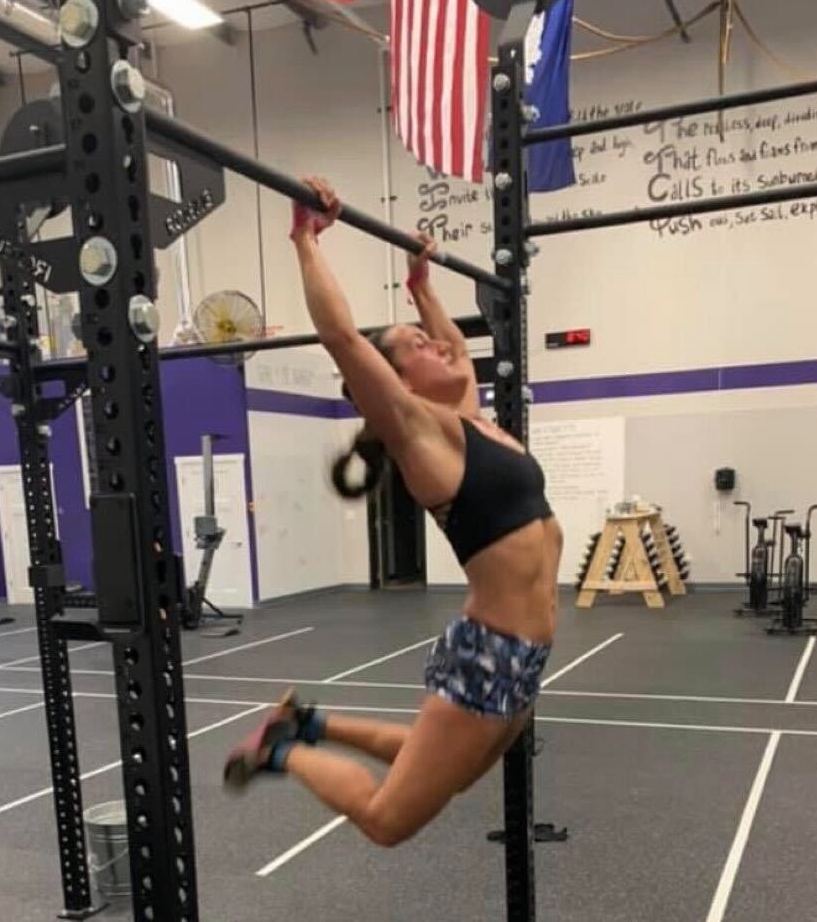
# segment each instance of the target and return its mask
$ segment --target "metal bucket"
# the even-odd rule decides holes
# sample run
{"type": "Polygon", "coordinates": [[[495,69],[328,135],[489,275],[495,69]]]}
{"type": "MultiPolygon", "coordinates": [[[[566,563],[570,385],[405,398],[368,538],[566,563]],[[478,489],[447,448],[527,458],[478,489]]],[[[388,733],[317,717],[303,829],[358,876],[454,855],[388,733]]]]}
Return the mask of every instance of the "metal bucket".
{"type": "Polygon", "coordinates": [[[125,803],[121,801],[112,801],[92,806],[83,813],[87,833],[89,849],[89,865],[92,879],[101,895],[107,898],[118,898],[131,896],[128,835],[125,803]]]}

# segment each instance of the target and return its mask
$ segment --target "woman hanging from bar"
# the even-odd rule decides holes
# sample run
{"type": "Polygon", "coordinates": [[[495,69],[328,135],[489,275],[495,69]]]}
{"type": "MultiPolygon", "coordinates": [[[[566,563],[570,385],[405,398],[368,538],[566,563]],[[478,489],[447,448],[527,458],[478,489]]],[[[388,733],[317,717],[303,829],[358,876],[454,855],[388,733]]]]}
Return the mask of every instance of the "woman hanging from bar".
{"type": "Polygon", "coordinates": [[[544,478],[538,464],[519,442],[481,416],[475,372],[462,334],[446,315],[428,280],[428,259],[434,245],[427,237],[422,254],[409,257],[408,287],[420,316],[421,325],[397,324],[367,338],[358,333],[346,300],[319,247],[318,235],[332,224],[342,207],[333,190],[321,179],[308,180],[326,210],[320,213],[295,203],[291,236],[299,259],[307,305],[320,340],[339,367],[349,394],[365,422],[350,451],[335,463],[332,479],[343,496],[358,496],[375,486],[386,455],[398,466],[413,498],[432,513],[448,538],[469,581],[463,616],[451,622],[431,649],[425,668],[426,697],[412,726],[338,715],[302,705],[291,692],[230,755],[225,766],[225,784],[242,789],[251,778],[286,773],[298,779],[330,808],[346,816],[375,843],[392,847],[411,837],[437,815],[453,797],[485,774],[512,744],[530,718],[555,629],[557,569],[562,545],[561,530],[544,497],[544,478]],[[382,783],[362,764],[319,747],[324,740],[343,744],[391,765],[382,783]],[[347,483],[347,463],[355,452],[367,463],[367,475],[362,486],[347,483]]]}

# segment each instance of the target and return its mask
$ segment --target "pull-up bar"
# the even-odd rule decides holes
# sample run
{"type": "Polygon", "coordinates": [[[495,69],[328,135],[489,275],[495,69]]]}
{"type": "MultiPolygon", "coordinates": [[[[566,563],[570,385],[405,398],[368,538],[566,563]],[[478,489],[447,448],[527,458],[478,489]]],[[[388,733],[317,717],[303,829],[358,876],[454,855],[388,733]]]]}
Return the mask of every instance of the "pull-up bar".
{"type": "MultiPolygon", "coordinates": [[[[288,197],[311,207],[320,208],[320,202],[308,186],[210,139],[183,123],[148,110],[146,116],[148,128],[157,135],[189,147],[207,156],[215,162],[288,197]]],[[[0,157],[0,181],[28,178],[65,169],[66,146],[59,144],[22,153],[0,157]]],[[[339,220],[406,251],[420,254],[424,246],[412,236],[343,203],[339,220]]],[[[497,290],[509,290],[510,282],[460,258],[443,252],[438,252],[431,257],[432,261],[456,273],[485,284],[497,290]]]]}
{"type": "MultiPolygon", "coordinates": [[[[320,339],[315,333],[283,337],[274,337],[269,339],[241,341],[217,344],[197,344],[186,346],[172,346],[159,349],[159,355],[161,362],[192,358],[220,356],[320,344],[320,339]]],[[[461,318],[454,318],[453,322],[458,326],[466,338],[472,338],[491,335],[486,321],[480,314],[461,318]]],[[[36,370],[49,378],[53,372],[83,367],[87,363],[84,356],[47,361],[36,366],[36,370]]],[[[365,336],[383,328],[381,327],[362,328],[359,332],[365,336]]],[[[0,343],[0,354],[4,344],[0,343]]],[[[15,347],[10,348],[16,353],[15,347]]]]}
{"type": "MultiPolygon", "coordinates": [[[[208,157],[216,163],[305,205],[320,209],[320,202],[310,188],[296,180],[217,142],[176,119],[170,118],[148,109],[145,114],[148,130],[158,136],[187,147],[208,157]]],[[[407,252],[420,253],[424,247],[415,238],[344,203],[338,219],[407,252]]],[[[444,253],[438,253],[431,257],[432,261],[456,273],[488,285],[497,290],[509,290],[510,282],[455,256],[444,253]]]]}
{"type": "Polygon", "coordinates": [[[715,97],[687,103],[666,106],[602,119],[557,125],[530,130],[521,138],[525,146],[543,142],[663,121],[674,118],[706,113],[817,93],[817,81],[799,83],[715,97]]]}
{"type": "Polygon", "coordinates": [[[776,189],[739,195],[712,198],[697,202],[691,201],[591,216],[559,221],[530,223],[526,229],[526,237],[550,236],[582,230],[603,228],[724,210],[729,210],[801,199],[817,197],[817,183],[791,185],[776,189]]]}

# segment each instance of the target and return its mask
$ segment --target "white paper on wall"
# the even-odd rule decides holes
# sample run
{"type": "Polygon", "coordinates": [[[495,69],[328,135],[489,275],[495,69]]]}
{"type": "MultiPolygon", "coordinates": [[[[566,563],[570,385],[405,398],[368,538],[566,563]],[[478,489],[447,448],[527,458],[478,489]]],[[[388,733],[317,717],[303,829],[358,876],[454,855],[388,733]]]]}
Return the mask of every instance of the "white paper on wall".
{"type": "Polygon", "coordinates": [[[531,423],[529,430],[529,449],[545,471],[547,497],[564,530],[565,540],[559,578],[562,583],[572,583],[589,534],[601,529],[607,508],[623,498],[625,453],[625,419],[621,417],[568,420],[531,423]]]}

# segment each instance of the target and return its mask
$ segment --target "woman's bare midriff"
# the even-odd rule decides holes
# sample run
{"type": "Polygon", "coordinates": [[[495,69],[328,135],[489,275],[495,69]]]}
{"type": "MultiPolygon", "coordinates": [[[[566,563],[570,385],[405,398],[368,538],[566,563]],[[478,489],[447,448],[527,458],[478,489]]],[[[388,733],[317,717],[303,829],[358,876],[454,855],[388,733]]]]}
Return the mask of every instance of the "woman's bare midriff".
{"type": "Polygon", "coordinates": [[[499,632],[524,638],[536,643],[550,644],[555,630],[557,602],[557,572],[562,543],[562,531],[556,519],[552,517],[545,520],[537,520],[508,535],[476,554],[464,567],[469,586],[464,612],[467,616],[499,632]]]}

